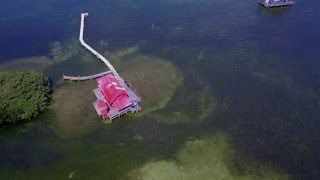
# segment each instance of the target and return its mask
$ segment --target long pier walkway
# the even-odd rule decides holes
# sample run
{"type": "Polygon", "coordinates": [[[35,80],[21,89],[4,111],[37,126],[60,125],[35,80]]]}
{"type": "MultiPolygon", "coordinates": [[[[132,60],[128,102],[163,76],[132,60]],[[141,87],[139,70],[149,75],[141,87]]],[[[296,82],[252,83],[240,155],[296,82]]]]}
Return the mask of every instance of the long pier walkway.
{"type": "Polygon", "coordinates": [[[99,59],[105,63],[106,65],[110,70],[110,71],[103,72],[98,74],[87,76],[81,76],[83,77],[77,76],[79,77],[73,76],[65,76],[64,74],[63,79],[66,80],[75,80],[79,81],[84,80],[89,80],[97,78],[105,75],[111,73],[113,74],[122,86],[124,88],[125,88],[128,94],[131,101],[134,102],[140,102],[141,100],[131,88],[127,84],[120,76],[110,62],[104,57],[87,44],[85,42],[83,39],[84,33],[84,23],[85,17],[86,17],[90,14],[86,13],[82,13],[81,16],[81,20],[80,31],[79,40],[83,46],[93,54],[99,59]]]}
{"type": "Polygon", "coordinates": [[[125,88],[128,94],[131,101],[135,102],[139,102],[142,100],[136,94],[125,82],[120,76],[110,62],[104,57],[92,48],[87,44],[85,42],[83,39],[84,33],[84,23],[85,17],[86,17],[90,14],[86,13],[82,13],[81,16],[81,20],[80,31],[79,40],[83,46],[93,54],[99,59],[105,63],[106,65],[117,79],[122,86],[123,87],[125,88]]]}
{"type": "MultiPolygon", "coordinates": [[[[108,74],[113,74],[114,76],[126,91],[130,100],[132,104],[129,106],[125,108],[120,110],[109,106],[110,110],[108,111],[108,115],[110,119],[111,120],[117,117],[120,117],[121,115],[131,111],[132,112],[137,112],[141,110],[141,108],[139,105],[140,101],[141,103],[141,98],[137,95],[131,87],[131,85],[123,80],[109,61],[96,51],[87,44],[85,42],[83,39],[84,33],[84,22],[85,18],[90,14],[87,13],[82,13],[81,16],[81,21],[80,30],[79,41],[80,41],[82,46],[83,46],[93,54],[99,59],[104,62],[109,69],[109,71],[104,72],[93,75],[87,76],[78,77],[74,76],[67,76],[63,75],[63,79],[66,80],[76,80],[78,81],[94,79],[108,74]]],[[[107,103],[108,105],[108,102],[104,99],[99,98],[104,96],[102,94],[101,96],[101,91],[99,88],[93,91],[96,94],[97,98],[107,103]]],[[[98,108],[97,103],[97,101],[93,103],[93,104],[97,111],[98,108]]],[[[96,112],[100,115],[98,111],[96,112]]]]}
{"type": "Polygon", "coordinates": [[[90,14],[86,13],[82,13],[81,16],[81,22],[80,31],[79,40],[83,46],[93,54],[99,59],[103,61],[116,77],[119,78],[119,76],[117,72],[110,62],[104,57],[92,48],[87,44],[85,42],[83,39],[84,29],[84,21],[85,17],[86,17],[90,14]]]}
{"type": "Polygon", "coordinates": [[[81,22],[80,29],[79,40],[81,44],[82,45],[99,59],[105,63],[110,70],[111,71],[108,71],[93,75],[85,76],[79,77],[81,76],[69,76],[63,75],[63,79],[66,80],[73,80],[77,81],[88,80],[94,79],[100,77],[109,73],[112,73],[119,81],[123,86],[124,82],[124,81],[119,75],[115,69],[109,61],[104,57],[92,48],[85,42],[83,38],[84,34],[84,23],[85,17],[86,17],[90,14],[86,13],[82,13],[81,16],[81,22]]]}

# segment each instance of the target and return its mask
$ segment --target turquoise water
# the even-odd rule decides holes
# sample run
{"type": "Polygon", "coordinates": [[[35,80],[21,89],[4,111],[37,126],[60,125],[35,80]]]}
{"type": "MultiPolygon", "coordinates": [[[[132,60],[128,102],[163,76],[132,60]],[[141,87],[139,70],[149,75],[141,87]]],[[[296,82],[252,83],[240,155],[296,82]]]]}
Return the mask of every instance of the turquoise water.
{"type": "MultiPolygon", "coordinates": [[[[14,179],[37,179],[44,175],[49,179],[68,177],[69,173],[74,171],[81,179],[91,177],[113,179],[122,178],[131,170],[151,160],[171,159],[182,145],[190,138],[212,135],[219,131],[228,134],[237,154],[260,164],[267,164],[284,172],[296,179],[319,179],[320,155],[320,112],[319,95],[320,81],[318,48],[320,48],[320,12],[318,8],[320,2],[310,0],[298,1],[294,8],[264,9],[251,0],[170,0],[141,0],[137,1],[125,0],[103,0],[35,1],[11,1],[5,0],[0,7],[0,62],[8,62],[20,58],[44,55],[48,57],[50,50],[49,46],[55,41],[63,42],[78,37],[81,12],[90,12],[86,24],[86,41],[101,50],[99,40],[108,41],[108,51],[114,51],[140,44],[139,53],[158,57],[169,60],[183,72],[185,81],[175,95],[165,111],[179,111],[180,101],[204,86],[210,90],[217,100],[219,105],[203,122],[170,124],[157,121],[150,117],[142,117],[132,121],[128,116],[111,125],[98,124],[96,128],[80,136],[63,138],[51,127],[55,117],[54,113],[48,111],[32,122],[12,127],[2,133],[0,139],[0,177],[14,179]],[[132,138],[137,135],[144,137],[143,141],[132,138]],[[199,87],[198,80],[205,84],[199,87]]],[[[59,79],[62,73],[76,73],[87,74],[102,70],[99,62],[88,65],[77,61],[78,56],[44,71],[54,80],[55,88],[60,88],[59,79]]],[[[193,106],[186,106],[182,112],[192,111],[193,106]]]]}

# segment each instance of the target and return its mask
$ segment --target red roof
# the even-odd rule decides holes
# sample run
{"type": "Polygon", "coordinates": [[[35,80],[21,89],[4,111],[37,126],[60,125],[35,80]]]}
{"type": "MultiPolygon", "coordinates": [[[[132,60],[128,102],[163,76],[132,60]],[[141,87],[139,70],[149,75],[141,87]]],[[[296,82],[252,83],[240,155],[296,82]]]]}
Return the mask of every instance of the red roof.
{"type": "Polygon", "coordinates": [[[96,103],[98,108],[99,108],[100,111],[106,109],[108,109],[107,105],[104,103],[106,102],[100,101],[96,103]]]}
{"type": "Polygon", "coordinates": [[[104,96],[110,105],[115,107],[119,110],[120,110],[131,105],[131,102],[126,91],[121,85],[117,79],[111,74],[107,74],[107,75],[97,79],[98,84],[104,96]]]}
{"type": "Polygon", "coordinates": [[[128,97],[129,96],[120,96],[120,97],[116,99],[113,103],[114,107],[115,107],[119,110],[123,109],[131,105],[132,103],[128,97]]]}
{"type": "Polygon", "coordinates": [[[101,114],[102,118],[106,118],[108,115],[108,110],[106,109],[102,111],[101,110],[101,114]]]}

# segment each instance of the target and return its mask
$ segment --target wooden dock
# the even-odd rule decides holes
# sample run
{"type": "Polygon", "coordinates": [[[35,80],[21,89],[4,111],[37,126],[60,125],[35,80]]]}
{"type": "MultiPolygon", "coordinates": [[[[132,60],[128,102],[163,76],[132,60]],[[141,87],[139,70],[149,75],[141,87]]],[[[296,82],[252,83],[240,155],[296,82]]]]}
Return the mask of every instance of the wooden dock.
{"type": "Polygon", "coordinates": [[[89,13],[83,13],[81,14],[81,18],[80,31],[79,40],[82,46],[83,46],[93,54],[99,59],[105,63],[106,65],[110,70],[109,71],[103,72],[97,74],[86,76],[69,76],[63,75],[63,79],[66,80],[81,81],[95,79],[104,76],[108,74],[112,74],[120,84],[126,91],[129,98],[132,104],[129,106],[123,109],[118,109],[110,105],[104,97],[101,91],[102,90],[98,88],[94,90],[94,94],[95,94],[98,100],[95,102],[93,104],[98,114],[99,115],[100,115],[98,109],[99,109],[97,104],[100,100],[101,101],[105,102],[109,108],[108,114],[109,120],[111,123],[113,119],[119,117],[124,114],[126,114],[129,112],[135,113],[140,111],[141,109],[140,105],[141,99],[131,87],[130,85],[123,80],[109,61],[96,51],[87,44],[85,42],[83,38],[84,34],[84,21],[86,16],[87,18],[88,14],[89,13]]]}
{"type": "Polygon", "coordinates": [[[87,44],[85,42],[83,38],[84,34],[84,25],[85,17],[89,16],[89,14],[87,13],[82,13],[81,16],[80,31],[79,40],[82,45],[99,59],[105,63],[107,67],[108,67],[113,75],[114,75],[121,85],[127,92],[131,101],[136,103],[140,103],[141,102],[141,98],[134,92],[132,88],[128,86],[125,82],[120,76],[110,62],[104,57],[87,44]]]}
{"type": "Polygon", "coordinates": [[[86,13],[82,13],[81,16],[81,20],[80,31],[79,40],[82,45],[93,54],[99,59],[103,61],[112,72],[115,76],[116,77],[117,77],[118,79],[119,75],[115,69],[109,61],[104,57],[92,48],[87,44],[85,42],[83,38],[84,32],[84,23],[85,17],[86,17],[90,14],[86,13]]]}
{"type": "Polygon", "coordinates": [[[63,75],[63,79],[65,80],[78,81],[82,81],[95,79],[111,73],[113,72],[110,71],[105,71],[107,72],[102,72],[97,74],[86,76],[71,76],[63,75]]]}

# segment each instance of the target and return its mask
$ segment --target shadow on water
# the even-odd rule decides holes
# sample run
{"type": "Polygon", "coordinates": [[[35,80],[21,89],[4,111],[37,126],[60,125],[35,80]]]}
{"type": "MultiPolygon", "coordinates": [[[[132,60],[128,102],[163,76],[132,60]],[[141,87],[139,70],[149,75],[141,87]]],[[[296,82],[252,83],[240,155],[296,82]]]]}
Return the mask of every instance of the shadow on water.
{"type": "Polygon", "coordinates": [[[268,18],[281,17],[286,16],[290,11],[291,13],[293,7],[289,6],[285,6],[272,8],[265,8],[262,6],[258,6],[257,10],[263,17],[268,18]]]}

